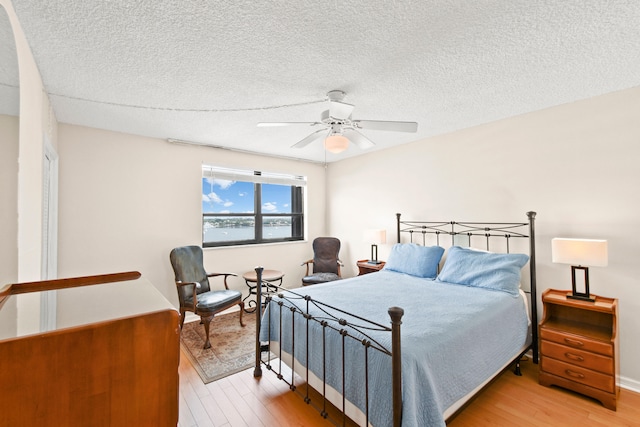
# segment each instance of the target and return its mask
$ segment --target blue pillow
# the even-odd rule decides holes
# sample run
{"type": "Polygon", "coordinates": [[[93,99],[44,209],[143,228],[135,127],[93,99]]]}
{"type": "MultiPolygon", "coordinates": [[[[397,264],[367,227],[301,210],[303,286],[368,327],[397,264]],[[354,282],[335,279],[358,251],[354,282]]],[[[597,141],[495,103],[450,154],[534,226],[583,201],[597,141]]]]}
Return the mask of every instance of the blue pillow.
{"type": "Polygon", "coordinates": [[[395,244],[392,249],[383,270],[388,270],[407,274],[423,278],[435,278],[437,274],[438,266],[444,252],[444,248],[437,246],[423,246],[412,243],[407,244],[395,244]]]}
{"type": "Polygon", "coordinates": [[[451,283],[503,291],[516,296],[519,292],[521,270],[528,261],[530,256],[523,254],[505,254],[485,252],[454,246],[449,249],[445,263],[436,280],[451,283]]]}

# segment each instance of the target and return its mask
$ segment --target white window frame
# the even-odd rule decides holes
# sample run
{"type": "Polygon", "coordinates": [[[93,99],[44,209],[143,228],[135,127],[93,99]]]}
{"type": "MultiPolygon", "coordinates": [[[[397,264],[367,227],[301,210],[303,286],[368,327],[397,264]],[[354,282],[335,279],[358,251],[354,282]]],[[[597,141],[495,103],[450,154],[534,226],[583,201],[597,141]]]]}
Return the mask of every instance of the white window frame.
{"type": "Polygon", "coordinates": [[[304,212],[306,193],[306,177],[288,174],[238,169],[202,164],[202,178],[210,178],[234,181],[250,182],[254,183],[254,197],[255,211],[251,214],[237,212],[228,214],[210,213],[202,212],[202,223],[203,247],[235,246],[294,241],[301,241],[305,239],[304,212]],[[225,217],[243,216],[252,217],[255,222],[255,233],[253,239],[215,242],[205,242],[205,219],[213,217],[225,217]],[[260,190],[262,184],[273,184],[290,186],[296,189],[297,198],[292,195],[292,203],[296,206],[291,213],[275,214],[264,213],[261,209],[260,190]],[[283,238],[265,238],[262,234],[262,218],[284,216],[291,217],[294,222],[291,237],[283,238]]]}

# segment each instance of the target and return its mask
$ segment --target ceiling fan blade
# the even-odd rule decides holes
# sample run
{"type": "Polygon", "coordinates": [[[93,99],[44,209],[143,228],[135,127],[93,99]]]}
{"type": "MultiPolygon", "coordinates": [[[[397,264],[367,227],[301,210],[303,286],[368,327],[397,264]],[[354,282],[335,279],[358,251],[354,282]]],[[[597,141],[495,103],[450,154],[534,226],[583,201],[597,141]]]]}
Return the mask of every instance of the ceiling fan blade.
{"type": "Polygon", "coordinates": [[[360,149],[367,149],[376,145],[373,142],[363,135],[356,130],[352,129],[345,128],[343,131],[343,135],[348,138],[351,142],[355,143],[360,149]]]}
{"type": "Polygon", "coordinates": [[[325,129],[321,129],[319,130],[314,132],[303,139],[292,146],[292,148],[302,148],[318,139],[319,139],[323,137],[327,134],[327,130],[325,129]]]}
{"type": "Polygon", "coordinates": [[[351,115],[354,109],[354,105],[349,104],[338,101],[330,101],[329,114],[332,117],[338,119],[348,119],[351,115]]]}
{"type": "Polygon", "coordinates": [[[384,131],[411,132],[417,132],[418,122],[388,121],[362,120],[354,120],[353,123],[358,129],[379,130],[384,131]]]}
{"type": "Polygon", "coordinates": [[[303,125],[314,126],[323,123],[317,122],[261,122],[256,125],[259,127],[277,127],[281,126],[298,125],[303,125]]]}

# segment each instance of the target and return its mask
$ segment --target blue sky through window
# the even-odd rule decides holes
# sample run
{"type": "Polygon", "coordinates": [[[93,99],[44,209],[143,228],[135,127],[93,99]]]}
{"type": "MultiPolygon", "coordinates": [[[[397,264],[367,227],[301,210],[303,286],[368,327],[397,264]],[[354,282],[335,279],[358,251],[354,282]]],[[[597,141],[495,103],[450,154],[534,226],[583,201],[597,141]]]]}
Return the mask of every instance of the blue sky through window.
{"type": "Polygon", "coordinates": [[[291,186],[268,184],[262,184],[262,214],[275,213],[291,213],[291,186]]]}
{"type": "MultiPolygon", "coordinates": [[[[254,213],[254,184],[250,182],[225,180],[210,178],[202,178],[202,209],[203,213],[254,213]]],[[[291,187],[286,185],[262,184],[262,211],[264,214],[273,213],[291,213],[291,187]]]]}

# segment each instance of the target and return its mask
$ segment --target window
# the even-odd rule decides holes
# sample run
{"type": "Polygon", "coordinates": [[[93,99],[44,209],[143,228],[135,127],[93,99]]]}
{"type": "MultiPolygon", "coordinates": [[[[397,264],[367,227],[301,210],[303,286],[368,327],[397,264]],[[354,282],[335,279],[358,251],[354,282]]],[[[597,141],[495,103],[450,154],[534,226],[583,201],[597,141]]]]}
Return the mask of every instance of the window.
{"type": "Polygon", "coordinates": [[[236,170],[206,165],[202,167],[202,217],[203,247],[239,245],[304,240],[304,188],[306,184],[306,177],[255,171],[236,170]]]}

